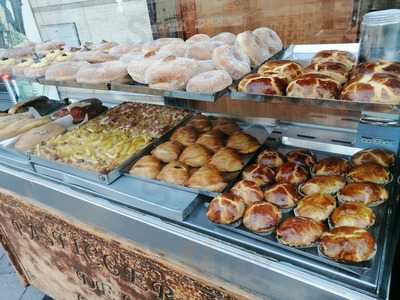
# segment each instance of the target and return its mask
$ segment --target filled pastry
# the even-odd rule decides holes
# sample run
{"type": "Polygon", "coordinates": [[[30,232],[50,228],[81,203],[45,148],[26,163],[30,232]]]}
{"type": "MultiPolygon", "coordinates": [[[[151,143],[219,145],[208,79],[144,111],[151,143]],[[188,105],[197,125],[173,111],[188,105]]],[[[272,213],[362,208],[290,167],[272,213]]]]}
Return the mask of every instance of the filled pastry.
{"type": "Polygon", "coordinates": [[[287,153],[286,157],[288,162],[291,162],[300,164],[307,167],[314,167],[312,166],[316,164],[316,159],[314,154],[310,151],[302,149],[297,149],[291,151],[287,153]]]}
{"type": "Polygon", "coordinates": [[[367,163],[375,163],[387,168],[392,166],[395,162],[395,156],[393,153],[383,149],[367,149],[356,153],[352,156],[352,163],[357,166],[360,165],[367,163]]]}
{"type": "Polygon", "coordinates": [[[364,229],[353,227],[346,227],[339,227],[335,228],[329,232],[325,232],[321,237],[320,244],[320,250],[322,254],[334,260],[344,262],[349,262],[353,263],[367,261],[373,258],[376,252],[376,243],[372,235],[364,229]]]}
{"type": "Polygon", "coordinates": [[[179,156],[180,155],[182,151],[182,147],[179,143],[172,141],[168,141],[158,146],[153,150],[152,150],[151,154],[161,161],[165,163],[168,163],[175,160],[178,160],[179,156]]]}
{"type": "Polygon", "coordinates": [[[271,169],[267,167],[263,167],[257,164],[252,164],[245,168],[242,175],[243,179],[255,182],[258,186],[262,186],[268,184],[273,183],[274,181],[275,172],[271,169]]]}
{"type": "Polygon", "coordinates": [[[305,217],[313,219],[319,222],[324,221],[327,219],[336,207],[336,201],[334,197],[330,195],[326,194],[316,194],[308,196],[303,198],[298,202],[297,206],[294,210],[294,214],[297,216],[305,217]]]}
{"type": "Polygon", "coordinates": [[[308,179],[309,175],[307,170],[301,165],[296,163],[290,162],[286,162],[288,163],[285,163],[279,168],[277,173],[275,177],[276,182],[281,183],[299,184],[304,182],[308,179]]]}
{"type": "Polygon", "coordinates": [[[179,142],[181,144],[185,146],[188,146],[195,143],[198,137],[198,134],[194,127],[189,126],[185,126],[177,129],[172,135],[170,139],[173,141],[179,142]]]}
{"type": "Polygon", "coordinates": [[[350,168],[350,165],[347,160],[342,158],[336,157],[326,157],[328,158],[321,159],[313,168],[313,173],[316,175],[337,175],[339,176],[347,174],[350,168]]]}
{"type": "Polygon", "coordinates": [[[272,150],[267,149],[260,153],[257,158],[257,163],[262,166],[265,166],[271,168],[278,168],[285,162],[285,158],[284,157],[280,152],[272,150]]]}
{"type": "Polygon", "coordinates": [[[168,183],[180,185],[187,185],[187,184],[189,177],[189,173],[190,169],[188,166],[181,162],[177,161],[171,161],[171,162],[164,166],[158,176],[157,179],[164,181],[168,183]]]}
{"type": "Polygon", "coordinates": [[[375,206],[380,204],[384,202],[389,199],[389,194],[385,187],[379,185],[374,183],[349,183],[337,193],[337,197],[340,203],[362,203],[369,206],[375,206]]]}
{"type": "Polygon", "coordinates": [[[192,188],[206,190],[212,192],[222,192],[227,184],[224,180],[223,176],[221,174],[214,166],[210,165],[205,165],[199,169],[194,172],[189,179],[188,186],[192,188]]]}
{"type": "Polygon", "coordinates": [[[209,220],[215,223],[220,224],[231,224],[241,219],[245,211],[245,205],[244,201],[240,198],[231,193],[225,193],[218,196],[211,201],[208,208],[207,216],[209,220]]]}
{"type": "Polygon", "coordinates": [[[211,130],[202,134],[197,140],[196,143],[202,145],[208,149],[213,152],[217,152],[219,150],[224,147],[224,139],[223,134],[219,131],[215,130],[211,130]]]}
{"type": "Polygon", "coordinates": [[[207,116],[201,115],[196,115],[189,121],[187,125],[192,127],[196,129],[199,132],[205,132],[211,130],[212,126],[211,122],[208,118],[207,116]]]}
{"type": "Polygon", "coordinates": [[[325,228],[323,224],[309,218],[299,217],[289,217],[282,222],[277,229],[276,236],[277,240],[282,244],[287,245],[293,247],[310,247],[314,246],[324,232],[325,228]]]}
{"type": "Polygon", "coordinates": [[[367,163],[362,165],[354,167],[349,171],[348,175],[348,179],[352,182],[370,182],[380,184],[387,184],[391,179],[391,175],[389,171],[383,167],[377,164],[373,163],[367,163]]]}
{"type": "Polygon", "coordinates": [[[297,191],[294,185],[286,183],[279,183],[281,184],[276,184],[269,188],[264,192],[264,199],[267,201],[276,205],[280,208],[285,209],[295,207],[298,202],[301,198],[300,194],[297,191]]]}
{"type": "Polygon", "coordinates": [[[333,227],[350,226],[360,228],[367,228],[372,226],[375,222],[375,215],[372,209],[364,204],[355,202],[356,203],[346,203],[342,205],[335,209],[330,218],[330,222],[333,227]]]}
{"type": "Polygon", "coordinates": [[[316,176],[312,178],[307,181],[300,187],[300,191],[306,195],[319,194],[333,194],[337,193],[340,189],[344,187],[346,183],[344,177],[333,175],[328,176],[316,176]]]}
{"type": "Polygon", "coordinates": [[[243,218],[243,223],[246,228],[253,232],[260,234],[266,234],[272,232],[276,227],[279,223],[281,219],[281,213],[278,207],[268,202],[259,202],[255,203],[246,209],[243,218]]]}
{"type": "Polygon", "coordinates": [[[216,167],[219,171],[224,172],[235,172],[241,170],[244,166],[240,156],[237,152],[232,149],[224,147],[219,150],[213,155],[211,159],[210,164],[216,167]]]}
{"type": "Polygon", "coordinates": [[[129,173],[134,175],[151,179],[155,179],[158,175],[160,172],[162,167],[162,163],[158,159],[151,155],[146,155],[139,159],[132,167],[129,171],[129,173]]]}
{"type": "Polygon", "coordinates": [[[184,149],[179,158],[179,160],[189,166],[194,167],[200,167],[208,163],[211,158],[211,153],[208,149],[203,146],[199,144],[193,144],[188,146],[188,147],[184,149]]]}
{"type": "Polygon", "coordinates": [[[241,198],[245,201],[246,205],[249,206],[255,203],[263,200],[263,193],[259,186],[255,183],[251,181],[245,180],[241,180],[235,184],[231,190],[232,193],[241,198]]]}
{"type": "Polygon", "coordinates": [[[236,131],[238,132],[233,133],[229,138],[226,145],[227,147],[235,150],[242,154],[247,154],[255,152],[260,146],[260,145],[257,139],[252,136],[240,131],[236,131]]]}
{"type": "Polygon", "coordinates": [[[232,135],[234,132],[239,131],[240,131],[240,127],[233,121],[226,119],[222,118],[218,118],[214,123],[214,127],[212,128],[218,130],[227,135],[232,135]]]}

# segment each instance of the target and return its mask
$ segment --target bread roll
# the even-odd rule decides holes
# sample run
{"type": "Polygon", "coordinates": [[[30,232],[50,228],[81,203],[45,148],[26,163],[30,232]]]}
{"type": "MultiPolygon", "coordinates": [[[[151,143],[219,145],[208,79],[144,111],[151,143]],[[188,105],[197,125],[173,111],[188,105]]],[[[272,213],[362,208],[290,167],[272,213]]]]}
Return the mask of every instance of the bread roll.
{"type": "Polygon", "coordinates": [[[305,149],[296,149],[291,151],[286,154],[287,161],[299,164],[309,168],[313,167],[316,163],[316,158],[313,152],[305,149]]]}
{"type": "Polygon", "coordinates": [[[228,138],[226,146],[237,151],[241,154],[247,154],[255,152],[260,146],[258,140],[254,137],[241,131],[236,131],[228,138]]]}
{"type": "Polygon", "coordinates": [[[287,96],[294,97],[310,98],[323,99],[336,99],[339,93],[340,88],[340,84],[329,76],[322,74],[317,74],[313,73],[311,74],[305,74],[292,81],[287,88],[287,96]]]}
{"type": "Polygon", "coordinates": [[[188,146],[195,143],[198,137],[198,133],[193,127],[189,126],[179,127],[173,134],[172,133],[171,140],[179,143],[185,146],[188,146]]]}
{"type": "Polygon", "coordinates": [[[255,203],[246,209],[243,218],[243,223],[245,227],[251,231],[259,234],[263,234],[272,232],[281,220],[281,213],[278,207],[277,207],[271,203],[265,202],[259,202],[255,203]]]}
{"type": "Polygon", "coordinates": [[[380,204],[388,200],[389,194],[385,187],[379,185],[374,183],[369,183],[349,183],[337,193],[337,197],[340,203],[362,203],[369,206],[375,206],[380,204]]]}
{"type": "Polygon", "coordinates": [[[275,168],[279,168],[285,161],[285,157],[280,153],[278,151],[270,150],[267,149],[260,153],[257,158],[257,163],[262,166],[264,166],[275,169],[275,168]]]}
{"type": "Polygon", "coordinates": [[[204,165],[199,169],[192,174],[188,181],[188,186],[192,188],[210,191],[211,192],[222,192],[227,184],[224,180],[223,176],[220,173],[214,166],[210,165],[204,165]]]}
{"type": "Polygon", "coordinates": [[[212,123],[211,122],[208,118],[207,116],[199,114],[199,115],[194,116],[187,124],[187,125],[192,127],[196,129],[199,132],[205,132],[210,131],[212,127],[212,123]]]}
{"type": "Polygon", "coordinates": [[[311,218],[318,222],[326,221],[330,215],[336,207],[336,201],[334,197],[330,195],[326,194],[314,194],[305,197],[300,200],[297,205],[294,211],[295,216],[311,218]]]}
{"type": "Polygon", "coordinates": [[[223,45],[223,43],[209,40],[205,40],[207,41],[203,41],[186,44],[187,45],[186,50],[185,57],[186,57],[198,60],[208,60],[212,59],[212,56],[214,49],[218,47],[223,45]]]}
{"type": "Polygon", "coordinates": [[[159,174],[158,173],[157,179],[164,181],[168,183],[180,185],[187,185],[189,177],[189,167],[183,163],[178,161],[172,161],[165,166],[164,166],[159,174]]]}
{"type": "Polygon", "coordinates": [[[275,177],[276,182],[281,183],[299,184],[305,182],[307,179],[309,175],[306,169],[302,166],[298,164],[290,162],[288,162],[281,165],[281,166],[278,170],[275,177]]]}
{"type": "Polygon", "coordinates": [[[387,168],[393,166],[395,162],[395,155],[391,152],[387,150],[383,149],[366,149],[356,153],[353,155],[351,160],[353,165],[358,166],[367,163],[375,163],[387,168]]]}
{"type": "Polygon", "coordinates": [[[224,44],[230,45],[234,45],[236,39],[236,35],[232,33],[228,32],[222,32],[212,37],[211,40],[214,41],[220,42],[224,44]]]}
{"type": "Polygon", "coordinates": [[[272,203],[276,205],[280,208],[285,209],[294,207],[300,199],[301,197],[297,191],[295,186],[291,184],[285,183],[279,183],[281,184],[276,184],[269,188],[264,192],[264,196],[265,200],[272,203]]]}
{"type": "Polygon", "coordinates": [[[191,44],[189,43],[194,43],[206,41],[210,40],[210,37],[208,35],[204,34],[196,34],[190,37],[190,38],[186,40],[186,43],[191,44]]]}
{"type": "Polygon", "coordinates": [[[250,60],[248,56],[241,51],[236,49],[234,46],[228,45],[224,45],[216,48],[213,52],[212,59],[215,65],[220,69],[227,71],[234,80],[238,80],[239,79],[251,71],[250,64],[250,60]]]}
{"type": "Polygon", "coordinates": [[[375,222],[375,215],[372,209],[364,204],[360,203],[346,203],[335,209],[330,218],[330,222],[333,227],[349,226],[353,227],[362,228],[367,228],[372,226],[375,222]]]}
{"type": "Polygon", "coordinates": [[[45,76],[46,80],[63,81],[74,81],[78,72],[81,68],[89,65],[90,64],[86,62],[74,61],[69,61],[67,62],[59,63],[51,65],[46,71],[45,76]]]}
{"type": "Polygon", "coordinates": [[[167,56],[185,57],[188,48],[188,44],[186,44],[183,40],[179,40],[168,44],[161,47],[157,53],[158,55],[167,56]]]}
{"type": "Polygon", "coordinates": [[[242,175],[243,179],[255,182],[258,186],[262,186],[268,184],[273,183],[274,181],[275,172],[271,169],[267,167],[263,167],[259,165],[255,164],[254,164],[247,166],[243,171],[242,175]]]}
{"type": "Polygon", "coordinates": [[[196,75],[189,80],[185,89],[189,92],[202,93],[215,93],[223,90],[228,87],[232,84],[232,79],[228,72],[224,70],[213,70],[196,75]]]}
{"type": "Polygon", "coordinates": [[[331,62],[337,62],[341,63],[346,66],[347,70],[350,71],[354,65],[355,63],[355,58],[352,53],[346,51],[336,50],[324,50],[319,52],[313,57],[312,62],[313,63],[319,63],[328,61],[331,62]]]}
{"type": "Polygon", "coordinates": [[[347,68],[344,64],[337,62],[325,61],[327,62],[314,63],[308,66],[304,69],[304,74],[313,73],[322,74],[326,75],[330,77],[341,84],[343,84],[347,82],[349,74],[347,68]]]}
{"type": "Polygon", "coordinates": [[[259,37],[250,31],[246,31],[237,35],[235,43],[235,47],[240,51],[246,54],[250,59],[251,65],[255,67],[260,65],[273,55],[269,51],[269,50],[259,38],[259,37]]]}
{"type": "Polygon", "coordinates": [[[306,182],[300,187],[301,192],[306,195],[319,194],[336,194],[339,190],[345,186],[346,182],[344,178],[340,176],[334,175],[329,175],[327,176],[316,176],[310,179],[306,182]]]}
{"type": "Polygon", "coordinates": [[[159,174],[161,170],[162,166],[162,164],[158,159],[153,156],[149,155],[146,155],[139,159],[132,167],[129,171],[129,173],[134,175],[151,179],[156,179],[159,174]]]}
{"type": "Polygon", "coordinates": [[[223,137],[219,132],[214,130],[215,131],[209,131],[201,135],[196,142],[197,143],[202,145],[214,153],[218,151],[222,148],[224,147],[224,142],[223,137]]]}
{"type": "Polygon", "coordinates": [[[280,38],[276,32],[271,29],[267,27],[261,27],[254,30],[253,33],[260,41],[263,46],[263,47],[268,49],[270,54],[273,55],[282,50],[283,46],[282,42],[280,38]]]}
{"type": "Polygon", "coordinates": [[[348,179],[352,182],[370,182],[378,184],[387,184],[391,179],[391,175],[389,171],[383,167],[377,164],[371,163],[367,163],[362,165],[354,167],[349,171],[348,175],[348,179]]]}
{"type": "Polygon", "coordinates": [[[286,79],[288,83],[292,81],[302,74],[303,73],[303,69],[301,65],[293,61],[287,60],[270,60],[265,63],[258,69],[258,73],[261,75],[266,76],[272,74],[277,74],[286,79]]]}
{"type": "Polygon", "coordinates": [[[273,95],[284,95],[286,90],[287,85],[287,81],[281,76],[277,74],[271,74],[266,76],[257,74],[249,74],[240,81],[238,85],[238,91],[252,94],[273,95]]]}
{"type": "Polygon", "coordinates": [[[313,171],[315,175],[325,176],[328,175],[337,175],[339,176],[347,174],[350,168],[350,166],[349,162],[345,159],[337,157],[326,157],[328,158],[321,159],[317,164],[313,166],[313,171]]]}
{"type": "Polygon", "coordinates": [[[90,51],[84,50],[75,53],[73,59],[79,61],[85,61],[93,64],[102,63],[114,60],[114,57],[107,52],[102,50],[96,50],[90,51]]]}
{"type": "Polygon", "coordinates": [[[179,156],[180,155],[182,151],[182,147],[179,143],[172,141],[168,141],[158,146],[153,150],[152,150],[151,154],[161,161],[165,163],[168,163],[175,160],[178,160],[179,156]]]}
{"type": "Polygon", "coordinates": [[[308,218],[300,217],[289,217],[284,220],[279,226],[276,233],[276,237],[279,242],[285,245],[296,247],[309,247],[314,246],[319,239],[323,233],[325,229],[324,225],[318,222],[308,218]]]}
{"type": "Polygon", "coordinates": [[[377,73],[385,73],[400,77],[400,63],[396,62],[382,61],[379,61],[375,62],[368,62],[357,65],[355,69],[352,74],[353,76],[377,73]]]}
{"type": "Polygon", "coordinates": [[[162,47],[169,44],[177,42],[181,42],[184,41],[180,38],[160,38],[155,40],[147,42],[142,45],[142,50],[143,54],[145,54],[149,52],[155,52],[161,49],[161,47],[162,47]]]}
{"type": "Polygon", "coordinates": [[[208,163],[211,158],[211,153],[208,149],[203,146],[199,144],[192,144],[185,148],[179,157],[179,160],[189,166],[194,167],[200,167],[208,163]]]}
{"type": "Polygon", "coordinates": [[[243,199],[246,205],[250,206],[255,203],[263,200],[263,193],[259,186],[255,183],[251,181],[245,180],[241,180],[235,184],[231,190],[232,193],[237,196],[243,199]]]}
{"type": "Polygon", "coordinates": [[[231,149],[227,148],[222,148],[216,152],[212,157],[210,163],[212,165],[216,167],[219,171],[224,172],[234,172],[238,171],[242,169],[244,165],[238,153],[235,151],[231,149]]]}
{"type": "Polygon", "coordinates": [[[245,211],[245,205],[244,201],[240,198],[231,193],[225,193],[218,196],[211,201],[208,208],[207,216],[209,220],[215,223],[220,224],[231,224],[241,219],[245,211]]]}

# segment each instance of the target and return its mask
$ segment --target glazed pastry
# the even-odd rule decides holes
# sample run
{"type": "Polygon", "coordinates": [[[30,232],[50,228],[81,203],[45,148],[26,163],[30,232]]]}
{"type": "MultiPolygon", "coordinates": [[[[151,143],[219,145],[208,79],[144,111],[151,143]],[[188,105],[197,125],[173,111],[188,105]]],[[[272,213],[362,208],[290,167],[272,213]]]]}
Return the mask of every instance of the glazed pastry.
{"type": "Polygon", "coordinates": [[[312,194],[314,195],[307,196],[303,198],[298,202],[297,206],[294,210],[295,216],[305,217],[313,219],[318,222],[325,221],[330,215],[336,207],[336,201],[334,197],[330,195],[326,194],[312,194]]]}
{"type": "Polygon", "coordinates": [[[254,204],[247,208],[244,214],[243,219],[243,223],[246,228],[253,232],[260,234],[266,234],[272,232],[276,227],[279,223],[281,218],[281,213],[278,207],[270,203],[266,202],[259,202],[254,204]]]}
{"type": "Polygon", "coordinates": [[[375,222],[375,215],[372,209],[365,205],[361,203],[346,203],[335,209],[330,218],[330,222],[333,227],[350,226],[360,228],[367,228],[372,226],[375,222]]]}
{"type": "Polygon", "coordinates": [[[290,162],[300,164],[307,167],[312,167],[315,163],[316,165],[316,159],[314,154],[310,151],[302,149],[297,149],[291,151],[287,153],[286,157],[289,163],[290,162]]]}
{"type": "Polygon", "coordinates": [[[246,205],[249,206],[255,203],[263,200],[263,193],[262,191],[257,184],[251,181],[246,180],[242,180],[238,182],[237,182],[231,190],[232,193],[241,198],[245,201],[246,205]]]}
{"type": "Polygon", "coordinates": [[[220,224],[231,224],[241,219],[245,211],[245,205],[244,201],[240,198],[236,196],[231,193],[225,193],[218,196],[211,201],[208,208],[207,216],[209,220],[215,223],[220,224]]]}
{"type": "Polygon", "coordinates": [[[339,176],[347,174],[350,168],[350,165],[347,160],[342,158],[336,157],[326,157],[328,158],[321,159],[313,168],[313,173],[316,175],[337,175],[339,176]]]}
{"type": "Polygon", "coordinates": [[[245,168],[242,175],[243,179],[255,182],[258,186],[264,186],[262,185],[273,183],[274,179],[275,172],[271,169],[267,167],[263,167],[259,165],[255,164],[253,164],[245,168]]]}
{"type": "Polygon", "coordinates": [[[257,158],[257,162],[259,165],[264,166],[271,168],[278,168],[284,163],[285,159],[283,155],[277,151],[271,150],[265,150],[259,154],[257,158]]]}
{"type": "Polygon", "coordinates": [[[179,158],[179,162],[180,161],[192,167],[200,167],[206,164],[211,158],[211,153],[208,149],[203,146],[199,144],[193,144],[188,146],[188,147],[184,149],[179,158]]]}
{"type": "Polygon", "coordinates": [[[190,126],[194,128],[199,132],[205,132],[211,130],[212,126],[212,125],[210,121],[207,116],[201,115],[195,115],[187,124],[187,126],[190,126]]]}
{"type": "Polygon", "coordinates": [[[346,183],[344,177],[333,175],[328,176],[316,176],[310,179],[301,186],[300,189],[301,192],[306,195],[319,194],[336,194],[340,189],[344,187],[346,183]]]}
{"type": "Polygon", "coordinates": [[[369,206],[375,206],[380,204],[384,202],[389,199],[389,194],[385,187],[379,185],[374,183],[349,183],[337,193],[337,197],[340,203],[362,203],[369,206]]]}
{"type": "Polygon", "coordinates": [[[239,92],[254,94],[269,95],[278,95],[280,96],[285,95],[287,84],[287,80],[279,74],[272,74],[265,75],[255,74],[250,74],[244,77],[239,83],[237,88],[239,92]]]}
{"type": "Polygon", "coordinates": [[[129,171],[129,173],[134,175],[151,179],[155,179],[157,177],[161,170],[162,166],[162,164],[158,159],[151,155],[146,155],[139,159],[132,167],[129,171]]]}
{"type": "Polygon", "coordinates": [[[264,199],[269,202],[274,204],[283,209],[291,208],[295,206],[301,198],[300,194],[297,191],[294,185],[286,183],[279,183],[281,184],[276,184],[269,188],[264,192],[264,199]]]}
{"type": "Polygon", "coordinates": [[[240,131],[236,131],[238,132],[233,133],[229,138],[226,145],[227,147],[235,150],[242,154],[247,154],[255,152],[260,146],[260,145],[257,139],[252,136],[240,131]]]}
{"type": "Polygon", "coordinates": [[[282,244],[287,245],[293,247],[310,247],[314,246],[324,232],[325,228],[323,224],[308,218],[300,217],[289,217],[282,222],[277,229],[276,236],[277,240],[282,244]]]}
{"type": "Polygon", "coordinates": [[[271,73],[280,75],[285,78],[288,83],[292,81],[302,74],[302,66],[299,64],[293,61],[287,60],[270,60],[265,63],[258,69],[258,73],[265,76],[271,74],[271,73]]]}
{"type": "Polygon", "coordinates": [[[367,150],[363,150],[356,153],[352,156],[352,161],[353,165],[358,166],[367,163],[375,163],[387,168],[392,166],[395,162],[395,156],[393,153],[383,149],[365,149],[367,150]]]}
{"type": "Polygon", "coordinates": [[[208,149],[213,152],[217,152],[219,150],[224,147],[223,133],[222,135],[218,130],[213,130],[202,134],[197,140],[196,143],[202,145],[208,149]]]}
{"type": "Polygon", "coordinates": [[[348,79],[349,74],[346,65],[343,64],[338,62],[333,62],[327,61],[325,62],[313,63],[305,68],[304,71],[305,74],[312,73],[322,74],[326,75],[330,77],[341,84],[344,84],[348,79]]]}
{"type": "Polygon", "coordinates": [[[376,252],[376,243],[372,235],[364,229],[353,227],[339,227],[324,233],[321,237],[320,246],[320,250],[322,254],[334,260],[344,262],[349,262],[353,263],[367,261],[373,258],[376,252]]]}
{"type": "Polygon", "coordinates": [[[211,159],[210,164],[216,167],[219,171],[224,172],[235,172],[241,170],[244,166],[242,161],[238,153],[235,151],[229,148],[222,148],[219,150],[213,155],[211,159]]]}
{"type": "Polygon", "coordinates": [[[188,126],[184,126],[177,129],[172,135],[170,139],[173,141],[179,142],[181,144],[185,146],[188,146],[195,143],[198,137],[198,134],[196,130],[192,127],[188,126]]]}
{"type": "Polygon", "coordinates": [[[165,163],[168,163],[175,160],[178,160],[179,156],[180,155],[182,151],[182,147],[179,143],[172,141],[168,141],[158,146],[153,150],[152,150],[151,154],[161,161],[165,163]]]}
{"type": "Polygon", "coordinates": [[[205,165],[193,173],[189,179],[188,186],[192,188],[206,190],[212,192],[222,192],[227,185],[219,171],[213,166],[209,165],[205,165]]]}
{"type": "Polygon", "coordinates": [[[240,127],[233,121],[221,118],[215,121],[213,129],[218,130],[227,135],[231,135],[236,132],[239,131],[240,131],[240,127]]]}
{"type": "Polygon", "coordinates": [[[367,163],[362,165],[354,167],[349,171],[348,175],[348,179],[352,182],[370,182],[380,184],[386,184],[391,180],[391,175],[389,171],[383,167],[377,164],[371,163],[367,163]]]}
{"type": "Polygon", "coordinates": [[[356,60],[352,53],[348,52],[349,51],[333,50],[322,50],[314,55],[313,60],[312,58],[312,63],[331,62],[337,62],[341,63],[345,65],[348,71],[351,70],[354,65],[356,60]]]}
{"type": "Polygon", "coordinates": [[[302,166],[298,164],[292,162],[288,162],[286,163],[285,163],[279,168],[277,173],[275,177],[276,182],[281,183],[299,184],[305,182],[308,178],[309,175],[307,170],[302,166]]]}
{"type": "Polygon", "coordinates": [[[172,161],[162,168],[162,169],[157,178],[158,179],[162,181],[164,181],[168,183],[180,185],[186,185],[188,181],[189,177],[189,167],[183,163],[178,161],[172,161]]]}
{"type": "Polygon", "coordinates": [[[353,75],[361,75],[377,73],[385,73],[393,75],[400,77],[400,63],[385,61],[377,61],[375,62],[368,62],[362,63],[357,65],[354,70],[353,75]]]}
{"type": "Polygon", "coordinates": [[[338,96],[341,88],[341,84],[327,75],[314,73],[308,73],[300,76],[291,82],[289,84],[286,91],[287,96],[292,97],[308,98],[323,99],[336,99],[338,96]]]}

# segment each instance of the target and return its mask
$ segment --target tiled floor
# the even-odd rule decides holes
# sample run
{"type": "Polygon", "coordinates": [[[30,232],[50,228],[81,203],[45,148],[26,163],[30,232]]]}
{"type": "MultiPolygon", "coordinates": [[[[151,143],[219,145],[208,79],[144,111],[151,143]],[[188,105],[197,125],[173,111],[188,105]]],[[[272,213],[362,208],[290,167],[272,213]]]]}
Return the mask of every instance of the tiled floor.
{"type": "Polygon", "coordinates": [[[14,269],[9,260],[7,255],[0,245],[0,300],[41,300],[45,297],[41,292],[36,289],[32,287],[24,288],[16,274],[14,269]]]}

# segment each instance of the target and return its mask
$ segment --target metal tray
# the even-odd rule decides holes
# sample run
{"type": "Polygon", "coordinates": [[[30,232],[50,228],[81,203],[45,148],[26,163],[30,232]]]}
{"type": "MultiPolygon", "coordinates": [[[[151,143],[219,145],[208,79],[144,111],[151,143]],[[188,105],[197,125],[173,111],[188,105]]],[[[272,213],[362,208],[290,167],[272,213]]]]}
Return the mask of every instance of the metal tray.
{"type": "MultiPolygon", "coordinates": [[[[241,155],[244,166],[242,169],[243,170],[262,149],[264,144],[268,137],[270,133],[267,128],[261,125],[255,125],[247,123],[239,122],[237,123],[241,128],[243,132],[247,133],[257,138],[261,146],[256,152],[248,155],[241,155]]],[[[150,179],[142,177],[129,174],[128,169],[130,168],[126,168],[124,176],[128,178],[132,178],[143,181],[147,183],[151,183],[169,187],[172,188],[190,192],[195,194],[199,194],[204,195],[210,197],[214,197],[220,194],[219,192],[212,192],[205,190],[192,188],[180,185],[173,184],[161,181],[154,179],[150,179]]],[[[227,186],[224,188],[223,193],[231,188],[238,177],[241,173],[241,171],[236,172],[229,173],[227,172],[222,174],[228,182],[227,186]]],[[[151,151],[155,148],[160,144],[168,141],[173,132],[171,132],[167,135],[166,135],[156,143],[152,144],[142,155],[149,155],[151,151]]]]}
{"type": "Polygon", "coordinates": [[[40,84],[45,85],[56,86],[60,87],[81,88],[85,89],[102,90],[110,90],[111,83],[88,84],[84,83],[79,83],[75,81],[63,81],[47,80],[44,78],[40,78],[37,80],[40,84]]]}
{"type": "MultiPolygon", "coordinates": [[[[280,96],[266,95],[245,93],[237,91],[237,87],[240,81],[238,79],[230,88],[230,95],[232,100],[251,101],[264,102],[268,101],[278,105],[282,103],[287,104],[291,104],[305,106],[321,107],[341,110],[363,112],[374,112],[396,114],[400,114],[400,105],[396,105],[375,103],[369,103],[354,101],[347,101],[335,99],[322,99],[280,96]]],[[[321,44],[299,45],[292,45],[283,51],[280,52],[270,59],[280,59],[296,61],[304,66],[310,63],[311,59],[318,51],[331,49],[344,50],[351,52],[357,57],[359,46],[357,43],[350,43],[348,44],[321,44]]]]}

